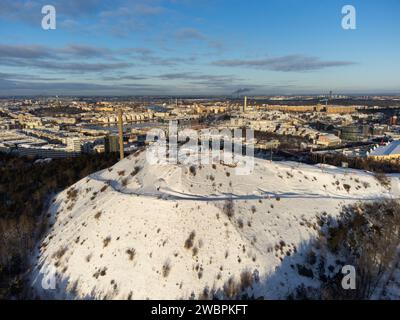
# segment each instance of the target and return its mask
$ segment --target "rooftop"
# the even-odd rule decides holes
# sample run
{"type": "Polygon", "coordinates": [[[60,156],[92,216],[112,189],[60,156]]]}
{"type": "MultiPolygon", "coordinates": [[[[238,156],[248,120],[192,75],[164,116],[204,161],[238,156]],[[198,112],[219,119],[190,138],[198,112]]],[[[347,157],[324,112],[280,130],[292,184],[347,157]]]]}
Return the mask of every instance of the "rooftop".
{"type": "Polygon", "coordinates": [[[370,156],[387,156],[396,154],[400,154],[400,140],[396,140],[398,141],[394,141],[389,144],[385,146],[378,147],[378,148],[372,151],[371,150],[370,156]]]}

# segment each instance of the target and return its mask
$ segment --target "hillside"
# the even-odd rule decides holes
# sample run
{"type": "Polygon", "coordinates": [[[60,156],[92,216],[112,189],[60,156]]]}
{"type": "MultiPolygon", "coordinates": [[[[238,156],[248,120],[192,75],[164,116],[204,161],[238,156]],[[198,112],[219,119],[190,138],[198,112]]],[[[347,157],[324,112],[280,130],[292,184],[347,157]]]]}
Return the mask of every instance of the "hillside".
{"type": "Polygon", "coordinates": [[[267,161],[256,158],[254,172],[247,176],[236,176],[234,168],[222,164],[193,166],[175,165],[150,165],[146,160],[145,153],[138,153],[127,158],[110,168],[88,176],[56,196],[49,211],[50,223],[48,234],[39,246],[34,263],[32,281],[36,296],[50,298],[91,299],[167,299],[208,298],[213,294],[218,297],[233,297],[240,291],[256,298],[283,299],[296,287],[302,283],[312,286],[319,285],[312,277],[306,277],[298,266],[306,255],[308,242],[318,234],[318,216],[336,217],[343,206],[362,200],[374,200],[399,196],[399,177],[392,177],[387,186],[370,173],[327,166],[309,166],[297,163],[267,161]],[[50,266],[57,270],[57,290],[43,290],[41,286],[43,273],[50,266]]]}

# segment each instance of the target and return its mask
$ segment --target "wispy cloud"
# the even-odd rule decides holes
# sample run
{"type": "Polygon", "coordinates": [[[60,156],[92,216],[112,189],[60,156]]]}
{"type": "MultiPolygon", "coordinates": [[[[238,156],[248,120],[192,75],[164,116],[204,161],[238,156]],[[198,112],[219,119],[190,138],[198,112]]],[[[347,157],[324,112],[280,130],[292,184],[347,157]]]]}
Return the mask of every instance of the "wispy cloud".
{"type": "Polygon", "coordinates": [[[175,34],[175,38],[179,41],[199,41],[204,42],[206,43],[208,47],[216,49],[222,49],[223,47],[223,42],[219,40],[215,39],[212,38],[204,34],[197,29],[193,28],[183,28],[178,30],[175,34]]]}
{"type": "Polygon", "coordinates": [[[213,65],[224,67],[235,67],[252,68],[286,72],[297,72],[317,70],[333,67],[337,67],[353,65],[356,63],[351,61],[327,60],[322,60],[321,58],[302,55],[288,55],[286,56],[249,60],[242,59],[224,60],[220,60],[213,62],[213,65]]]}

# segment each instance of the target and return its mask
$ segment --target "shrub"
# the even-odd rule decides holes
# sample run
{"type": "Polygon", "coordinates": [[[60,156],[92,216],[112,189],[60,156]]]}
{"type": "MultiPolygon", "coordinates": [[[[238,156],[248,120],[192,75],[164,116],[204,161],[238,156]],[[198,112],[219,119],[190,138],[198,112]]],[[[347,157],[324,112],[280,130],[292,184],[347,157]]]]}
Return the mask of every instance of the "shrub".
{"type": "Polygon", "coordinates": [[[171,265],[168,259],[163,265],[162,270],[162,274],[164,278],[168,277],[169,274],[171,269],[171,265]]]}
{"type": "Polygon", "coordinates": [[[72,201],[76,200],[78,193],[78,192],[75,188],[71,188],[67,190],[67,198],[68,200],[72,200],[72,201]]]}
{"type": "Polygon", "coordinates": [[[121,183],[123,187],[126,187],[128,183],[128,178],[123,178],[125,179],[122,179],[121,183]]]}
{"type": "Polygon", "coordinates": [[[232,218],[234,215],[234,207],[233,200],[229,199],[230,200],[226,200],[224,204],[223,209],[222,211],[229,217],[227,218],[232,218]]]}
{"type": "Polygon", "coordinates": [[[346,263],[355,266],[357,274],[355,290],[342,290],[340,283],[342,277],[341,273],[333,276],[323,287],[323,295],[337,299],[369,299],[376,293],[379,287],[384,289],[390,279],[390,276],[396,267],[400,230],[400,206],[399,202],[393,201],[382,201],[384,202],[364,203],[347,207],[342,212],[340,218],[336,227],[329,227],[326,233],[328,248],[336,255],[342,257],[346,263]]]}
{"type": "Polygon", "coordinates": [[[192,231],[189,236],[187,240],[186,239],[184,247],[187,249],[189,249],[193,247],[193,243],[195,236],[195,231],[192,231]]]}
{"type": "Polygon", "coordinates": [[[297,268],[298,274],[304,277],[310,278],[312,279],[314,278],[314,274],[312,270],[303,265],[297,264],[297,268]]]}
{"type": "Polygon", "coordinates": [[[128,255],[130,260],[133,260],[136,254],[136,253],[135,249],[131,248],[129,249],[127,249],[126,252],[128,255]]]}
{"type": "Polygon", "coordinates": [[[228,298],[232,299],[236,297],[238,295],[239,291],[239,287],[233,277],[230,277],[226,283],[225,283],[223,288],[225,296],[228,298]]]}
{"type": "Polygon", "coordinates": [[[390,187],[390,179],[383,173],[376,173],[375,176],[376,180],[378,180],[378,181],[383,187],[388,188],[390,187]]]}
{"type": "Polygon", "coordinates": [[[196,176],[196,167],[193,165],[189,167],[189,169],[190,173],[194,176],[196,176]]]}
{"type": "Polygon", "coordinates": [[[103,246],[106,247],[108,246],[111,241],[111,237],[109,236],[103,240],[103,246]]]}
{"type": "Polygon", "coordinates": [[[68,249],[67,247],[62,247],[56,251],[53,255],[53,258],[55,258],[59,260],[60,259],[64,256],[68,249]]]}
{"type": "Polygon", "coordinates": [[[240,276],[241,290],[245,290],[250,287],[252,286],[253,282],[253,278],[252,273],[248,270],[243,270],[240,276]]]}
{"type": "Polygon", "coordinates": [[[135,176],[140,172],[141,168],[142,167],[136,166],[135,166],[133,171],[132,171],[130,175],[133,177],[134,176],[135,176]]]}

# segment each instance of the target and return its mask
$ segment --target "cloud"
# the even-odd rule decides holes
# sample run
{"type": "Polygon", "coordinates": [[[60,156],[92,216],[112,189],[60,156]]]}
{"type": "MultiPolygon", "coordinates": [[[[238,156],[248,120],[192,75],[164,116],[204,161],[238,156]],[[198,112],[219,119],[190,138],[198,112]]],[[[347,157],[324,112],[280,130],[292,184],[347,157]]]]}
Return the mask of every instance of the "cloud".
{"type": "Polygon", "coordinates": [[[77,44],[72,44],[59,48],[52,48],[43,46],[31,45],[0,45],[0,65],[16,67],[22,68],[31,67],[50,70],[61,70],[72,73],[87,72],[97,72],[120,69],[126,68],[132,66],[132,63],[123,61],[115,62],[108,62],[111,60],[118,60],[114,52],[106,48],[95,47],[77,44]],[[98,59],[90,63],[84,60],[89,58],[98,59]],[[97,61],[102,58],[103,61],[97,61]]]}
{"type": "Polygon", "coordinates": [[[184,40],[206,40],[207,38],[206,36],[196,29],[192,28],[185,28],[177,31],[175,36],[176,36],[177,39],[184,40]]]}
{"type": "Polygon", "coordinates": [[[149,49],[143,48],[127,48],[119,50],[119,53],[135,59],[135,61],[139,61],[143,63],[154,65],[167,66],[173,66],[179,64],[189,63],[193,63],[196,59],[195,57],[171,57],[159,56],[155,55],[153,51],[149,49]]]}
{"type": "Polygon", "coordinates": [[[84,58],[93,57],[110,57],[112,51],[106,48],[95,47],[86,45],[78,44],[70,44],[65,47],[55,51],[59,52],[57,53],[69,55],[75,57],[86,57],[84,58]]]}
{"type": "Polygon", "coordinates": [[[120,76],[108,76],[102,77],[102,80],[109,81],[114,81],[129,80],[133,80],[135,81],[140,80],[144,80],[148,78],[148,77],[143,75],[139,76],[131,75],[124,75],[120,76]]]}
{"type": "Polygon", "coordinates": [[[146,84],[127,84],[113,85],[78,82],[44,82],[22,81],[13,81],[2,78],[0,73],[0,96],[25,95],[95,95],[100,93],[103,95],[120,95],[143,94],[163,94],[171,90],[171,88],[160,86],[154,86],[146,84]]]}
{"type": "Polygon", "coordinates": [[[25,74],[16,74],[4,73],[0,73],[0,79],[7,80],[17,80],[34,81],[32,80],[39,81],[57,81],[64,80],[64,78],[47,77],[37,76],[39,75],[25,74]]]}
{"type": "Polygon", "coordinates": [[[81,63],[77,62],[63,63],[56,61],[27,60],[11,59],[6,60],[0,59],[0,65],[6,66],[19,67],[19,68],[26,67],[36,68],[48,70],[53,71],[61,70],[67,73],[73,73],[96,72],[113,71],[117,69],[124,69],[133,65],[132,64],[120,62],[121,63],[81,63]]]}
{"type": "Polygon", "coordinates": [[[206,42],[208,47],[216,49],[223,49],[223,42],[209,37],[202,33],[198,30],[194,28],[184,28],[179,30],[175,33],[175,38],[180,41],[199,41],[206,42]]]}
{"type": "Polygon", "coordinates": [[[9,66],[22,68],[31,67],[50,70],[62,70],[70,73],[85,72],[98,72],[128,68],[134,65],[156,65],[165,67],[183,64],[192,64],[197,59],[194,57],[168,57],[155,55],[152,50],[145,48],[133,48],[111,49],[80,44],[69,44],[63,47],[58,47],[54,48],[50,47],[34,45],[8,45],[0,44],[0,66],[9,66]]]}
{"type": "Polygon", "coordinates": [[[163,13],[167,11],[166,10],[164,7],[158,6],[153,6],[146,4],[142,4],[144,3],[135,5],[134,10],[136,14],[143,15],[158,15],[163,13]]]}
{"type": "Polygon", "coordinates": [[[48,48],[44,46],[34,45],[6,45],[2,44],[0,47],[0,58],[12,58],[31,59],[54,58],[53,52],[48,48]]]}
{"type": "Polygon", "coordinates": [[[0,58],[7,58],[30,59],[58,59],[62,60],[66,58],[75,58],[102,57],[110,57],[112,52],[112,51],[106,48],[89,46],[80,44],[70,44],[64,47],[58,48],[53,48],[44,46],[36,45],[8,45],[0,44],[0,58]]]}
{"type": "Polygon", "coordinates": [[[41,8],[45,5],[51,4],[51,5],[55,6],[58,16],[67,19],[82,17],[95,14],[100,8],[103,8],[105,2],[101,0],[67,0],[69,1],[61,0],[52,0],[49,4],[49,0],[4,0],[0,2],[0,18],[9,21],[18,21],[32,25],[36,25],[39,27],[42,19],[41,8]]]}
{"type": "Polygon", "coordinates": [[[163,80],[182,80],[194,84],[212,87],[216,87],[223,88],[230,84],[243,80],[231,75],[212,75],[184,72],[182,73],[172,73],[162,74],[157,77],[163,80]]]}
{"type": "Polygon", "coordinates": [[[241,67],[261,69],[285,72],[296,72],[318,70],[331,67],[349,66],[356,63],[349,61],[324,61],[317,57],[301,55],[287,55],[287,56],[250,60],[243,60],[239,59],[235,60],[221,60],[213,62],[213,65],[225,67],[241,67]]]}

